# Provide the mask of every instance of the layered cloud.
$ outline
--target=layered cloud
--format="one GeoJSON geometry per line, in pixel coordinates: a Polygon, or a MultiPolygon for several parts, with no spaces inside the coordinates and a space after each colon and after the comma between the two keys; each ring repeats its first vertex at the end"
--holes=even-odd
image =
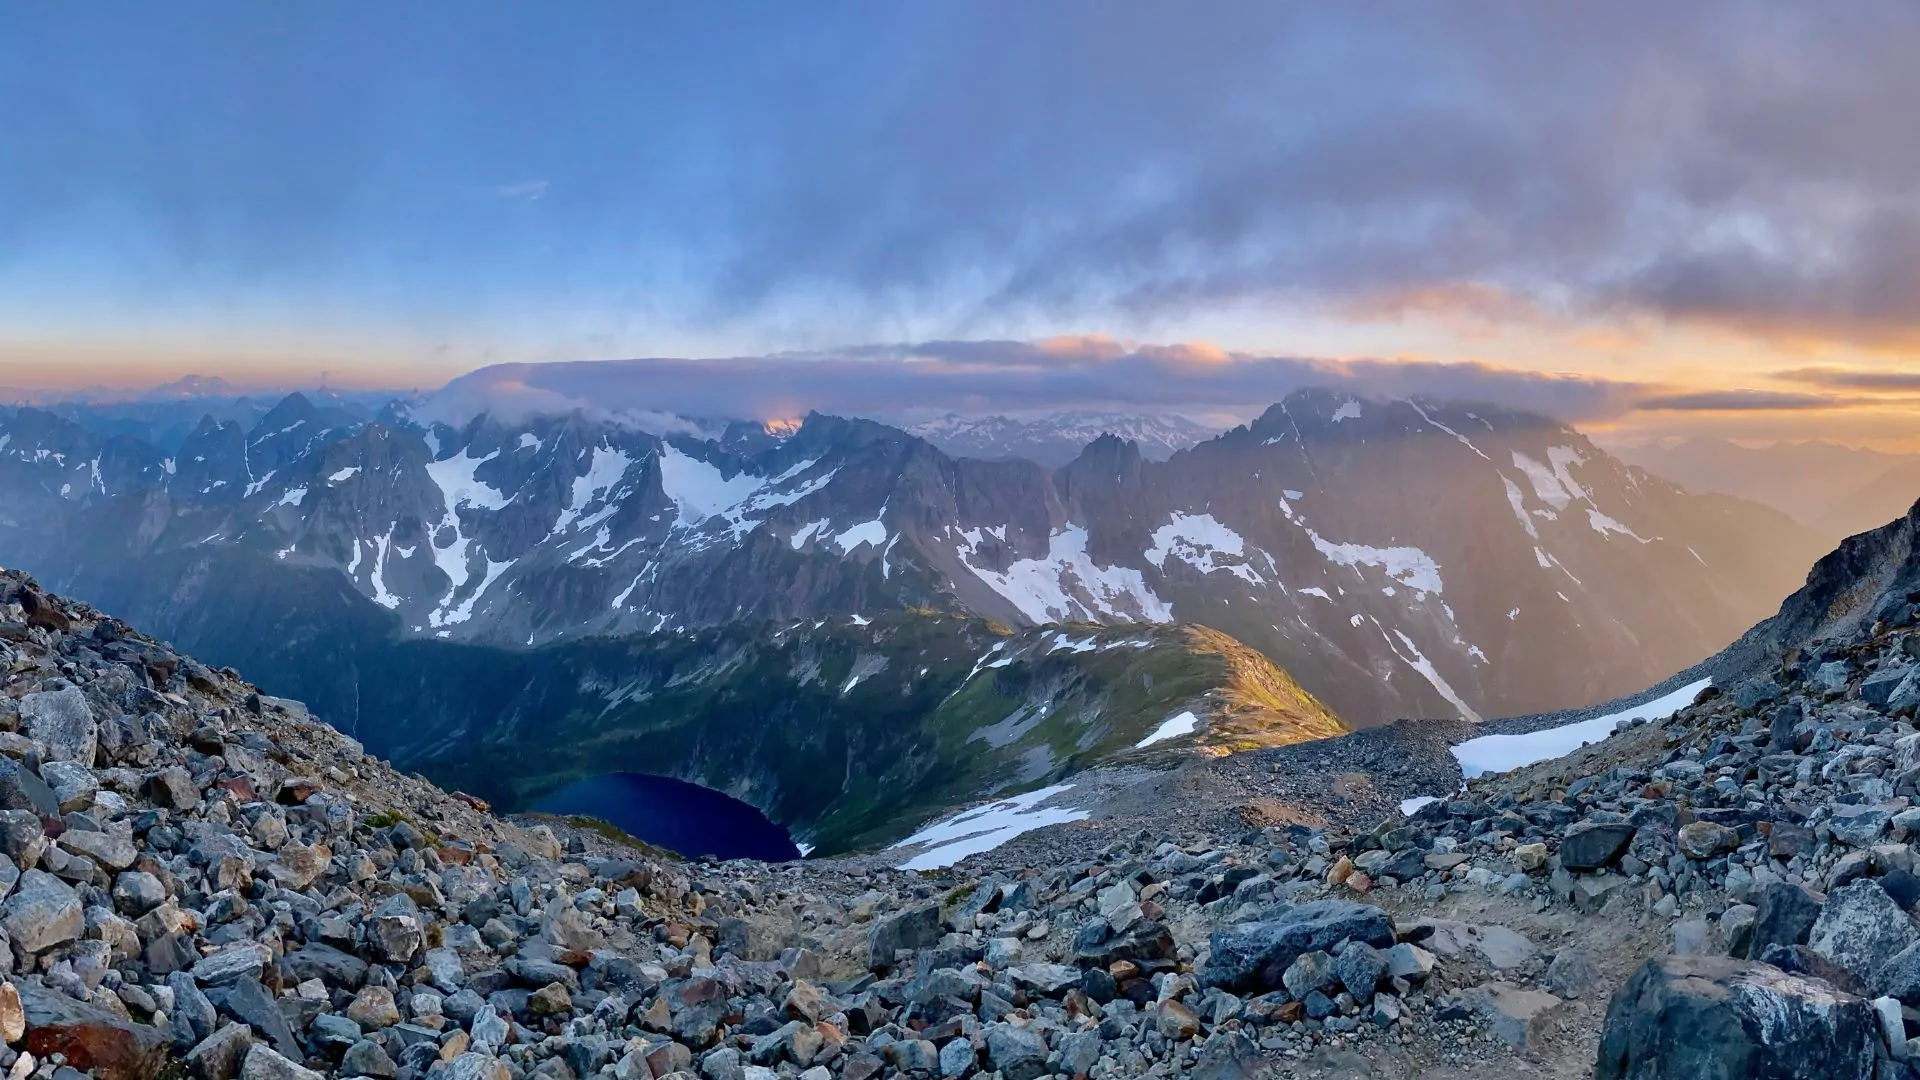
{"type": "Polygon", "coordinates": [[[861,347],[832,352],[707,359],[659,358],[569,363],[496,365],[459,378],[433,397],[425,415],[457,422],[482,411],[513,414],[581,409],[614,413],[772,419],[819,411],[909,420],[943,412],[1032,414],[1071,410],[1169,412],[1222,419],[1247,418],[1302,385],[1338,386],[1372,397],[1421,397],[1492,402],[1586,425],[1633,424],[1639,414],[1659,414],[1669,427],[1694,414],[1809,414],[1902,404],[1906,396],[1758,389],[1715,389],[1524,370],[1479,363],[1325,359],[1232,353],[1207,344],[1140,345],[1091,336],[1029,342],[983,340],[861,347]]]}
{"type": "Polygon", "coordinates": [[[708,353],[843,341],[1036,335],[1075,325],[1333,351],[1286,336],[1286,315],[1376,320],[1457,310],[1511,327],[1544,318],[1600,327],[1638,319],[1726,328],[1751,336],[1901,347],[1920,338],[1920,174],[1911,112],[1920,95],[1920,5],[1884,0],[1829,5],[1633,0],[1604,4],[1292,4],[1230,0],[1199,10],[1147,0],[881,5],[744,12],[719,4],[656,17],[626,4],[586,1],[451,21],[398,11],[377,35],[340,8],[238,14],[198,35],[133,9],[93,21],[58,7],[21,14],[0,37],[0,69],[32,92],[0,96],[0,278],[22,317],[77,307],[86,315],[256,316],[278,326],[310,311],[464,341],[491,333],[607,355],[665,339],[708,353]]]}

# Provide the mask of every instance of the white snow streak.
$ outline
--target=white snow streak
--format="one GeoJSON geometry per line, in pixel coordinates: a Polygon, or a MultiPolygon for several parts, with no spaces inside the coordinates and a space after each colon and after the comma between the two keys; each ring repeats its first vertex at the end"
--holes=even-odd
{"type": "Polygon", "coordinates": [[[1162,722],[1156,729],[1134,745],[1134,749],[1141,749],[1160,742],[1191,734],[1197,729],[1199,721],[1196,715],[1191,711],[1183,711],[1162,722]]]}
{"type": "Polygon", "coordinates": [[[1074,785],[1062,783],[968,810],[927,827],[891,846],[899,848],[928,844],[939,845],[904,862],[899,868],[905,870],[929,870],[947,867],[971,855],[992,850],[1021,834],[1054,824],[1083,820],[1090,816],[1086,811],[1065,807],[1043,807],[1039,804],[1071,789],[1074,785]]]}
{"type": "Polygon", "coordinates": [[[1541,761],[1562,756],[1590,743],[1605,739],[1623,721],[1638,719],[1654,720],[1667,718],[1689,705],[1713,680],[1706,679],[1692,683],[1652,701],[1617,712],[1556,728],[1523,734],[1482,736],[1453,746],[1452,753],[1460,763],[1464,775],[1470,778],[1489,772],[1505,772],[1541,761]]]}

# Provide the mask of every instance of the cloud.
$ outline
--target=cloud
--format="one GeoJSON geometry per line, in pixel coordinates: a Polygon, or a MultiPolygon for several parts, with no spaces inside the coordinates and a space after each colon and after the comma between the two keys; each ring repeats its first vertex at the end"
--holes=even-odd
{"type": "Polygon", "coordinates": [[[1919,7],[1884,1],[1846,10],[1709,2],[1476,7],[1460,11],[1391,4],[1315,10],[1259,4],[1213,20],[1149,4],[1057,5],[1031,21],[957,20],[877,129],[897,138],[884,148],[827,128],[791,144],[782,184],[728,222],[745,240],[716,282],[715,305],[729,313],[776,301],[800,280],[908,313],[958,310],[984,324],[1100,310],[1150,320],[1223,304],[1327,306],[1378,319],[1440,311],[1498,320],[1656,318],[1760,333],[1826,335],[1879,344],[1920,337],[1920,156],[1910,152],[1910,102],[1920,100],[1919,7]]]}
{"type": "Polygon", "coordinates": [[[312,311],[319,297],[355,316],[448,325],[589,322],[586,333],[668,329],[666,340],[800,342],[1040,335],[1072,326],[1199,334],[1219,311],[1442,317],[1510,325],[1698,322],[1754,334],[1843,338],[1880,348],[1920,342],[1920,173],[1910,114],[1920,97],[1920,5],[1898,0],[1822,5],[1714,0],[1621,0],[1605,4],[1303,4],[1221,0],[1205,16],[1156,0],[1060,0],[1044,4],[899,4],[754,12],[701,4],[654,23],[609,0],[580,0],[452,21],[400,10],[374,35],[334,6],[260,10],[189,35],[159,13],[97,18],[42,4],[0,40],[0,122],[10,152],[0,173],[0,213],[0,288],[27,312],[66,291],[156,312],[312,311]],[[481,196],[544,202],[536,222],[444,205],[504,162],[537,162],[539,178],[478,187],[481,196]]]}
{"type": "Polygon", "coordinates": [[[1920,391],[1920,372],[1898,372],[1854,370],[1820,367],[1787,370],[1774,373],[1774,378],[1789,381],[1802,382],[1831,387],[1873,391],[1920,391]]]}
{"type": "Polygon", "coordinates": [[[1339,386],[1377,397],[1421,396],[1494,402],[1575,422],[1621,416],[1660,387],[1584,376],[1545,374],[1484,364],[1331,359],[1234,354],[1205,343],[1129,346],[1106,337],[1040,341],[936,341],[907,346],[867,346],[831,352],[706,359],[660,358],[568,363],[495,365],[456,379],[434,399],[432,416],[453,421],[480,411],[555,412],[584,408],[611,413],[640,410],[705,418],[780,418],[818,411],[908,420],[952,411],[971,414],[1114,410],[1250,417],[1302,386],[1339,386]]]}
{"type": "Polygon", "coordinates": [[[1747,411],[1797,411],[1835,409],[1867,403],[1869,399],[1837,397],[1830,395],[1739,389],[1663,394],[1642,399],[1635,403],[1634,409],[1644,411],[1740,412],[1747,411]]]}
{"type": "Polygon", "coordinates": [[[538,200],[546,194],[550,183],[546,180],[526,180],[490,188],[488,192],[498,198],[511,199],[538,200]]]}

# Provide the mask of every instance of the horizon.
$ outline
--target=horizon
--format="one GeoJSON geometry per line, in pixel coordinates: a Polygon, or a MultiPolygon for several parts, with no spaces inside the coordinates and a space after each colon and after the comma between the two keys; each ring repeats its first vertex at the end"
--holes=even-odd
{"type": "MultiPolygon", "coordinates": [[[[237,9],[188,29],[138,6],[0,11],[0,388],[147,387],[196,373],[250,387],[437,388],[485,373],[654,356],[671,383],[700,368],[798,397],[821,371],[865,415],[876,383],[902,408],[1005,413],[1004,399],[1040,393],[1034,411],[1246,412],[1327,371],[1372,386],[1534,409],[1617,439],[1808,440],[1920,451],[1920,160],[1901,151],[1920,13],[1893,3],[1862,3],[1840,18],[1785,6],[1631,4],[1601,12],[1221,8],[1204,20],[1146,5],[1064,3],[1045,10],[855,4],[824,18],[784,11],[633,10],[595,2],[560,12],[487,12],[455,24],[349,4],[311,12],[237,9]]],[[[772,409],[741,385],[740,415],[772,409]]]]}

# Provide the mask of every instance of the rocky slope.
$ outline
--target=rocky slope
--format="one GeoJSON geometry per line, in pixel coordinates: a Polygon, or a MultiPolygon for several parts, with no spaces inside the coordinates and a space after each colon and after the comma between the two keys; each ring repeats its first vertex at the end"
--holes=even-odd
{"type": "MultiPolygon", "coordinates": [[[[698,1076],[710,1080],[1133,1076],[1669,1077],[1673,1074],[1876,1080],[1916,1076],[1920,881],[1912,867],[1920,770],[1920,562],[1902,541],[1920,521],[1920,506],[1878,543],[1836,557],[1864,574],[1852,587],[1819,574],[1788,609],[1844,608],[1773,671],[1770,697],[1710,692],[1669,721],[1633,726],[1566,758],[1478,780],[1406,818],[1328,802],[1318,822],[1276,813],[1226,830],[1163,805],[1052,827],[932,874],[882,870],[875,859],[792,865],[683,863],[562,824],[503,823],[479,802],[397,772],[344,735],[87,607],[45,594],[17,571],[0,579],[0,921],[10,968],[0,989],[0,1064],[10,1076],[294,1080],[318,1074],[413,1080],[698,1076]]],[[[1283,754],[1338,772],[1343,748],[1371,734],[1221,759],[1283,754]]]]}
{"type": "Polygon", "coordinates": [[[951,457],[917,437],[878,424],[813,415],[796,430],[725,426],[659,433],[582,415],[421,426],[397,409],[363,422],[344,409],[291,396],[250,428],[207,420],[172,451],[27,409],[0,424],[0,557],[222,660],[221,643],[178,629],[232,581],[252,599],[237,610],[261,622],[222,633],[264,641],[317,586],[300,575],[322,570],[391,615],[396,634],[514,648],[593,635],[659,632],[934,608],[1024,625],[1066,622],[1201,622],[1241,640],[1303,679],[1307,690],[1361,727],[1408,715],[1470,717],[1521,713],[1609,699],[1709,655],[1771,609],[1817,552],[1808,536],[1778,514],[1730,499],[1689,496],[1607,457],[1573,430],[1535,416],[1422,401],[1372,402],[1324,391],[1300,391],[1252,423],[1156,462],[1116,437],[1099,438],[1063,467],[951,457]]]}

